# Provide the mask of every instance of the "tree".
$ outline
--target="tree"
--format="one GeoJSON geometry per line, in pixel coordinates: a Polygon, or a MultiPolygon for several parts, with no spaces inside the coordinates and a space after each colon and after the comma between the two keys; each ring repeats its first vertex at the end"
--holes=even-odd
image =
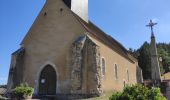
{"type": "Polygon", "coordinates": [[[159,43],[158,46],[158,54],[160,58],[161,56],[162,60],[160,63],[160,64],[163,68],[165,71],[165,73],[170,71],[170,45],[163,43],[159,43]]]}
{"type": "MultiPolygon", "coordinates": [[[[134,51],[131,47],[129,50],[129,51],[132,55],[138,59],[139,68],[140,66],[143,72],[143,78],[146,79],[151,79],[151,61],[150,48],[150,44],[148,42],[144,42],[144,43],[139,49],[135,50],[134,51]]],[[[169,72],[170,72],[170,42],[169,44],[163,43],[158,43],[157,45],[157,49],[159,58],[158,59],[161,57],[162,59],[163,60],[159,62],[160,64],[161,73],[163,74],[169,72]]]]}
{"type": "Polygon", "coordinates": [[[140,66],[143,72],[143,78],[146,79],[151,79],[151,60],[150,51],[150,47],[149,43],[145,42],[140,48],[141,49],[136,50],[139,52],[138,59],[139,66],[140,66]]]}

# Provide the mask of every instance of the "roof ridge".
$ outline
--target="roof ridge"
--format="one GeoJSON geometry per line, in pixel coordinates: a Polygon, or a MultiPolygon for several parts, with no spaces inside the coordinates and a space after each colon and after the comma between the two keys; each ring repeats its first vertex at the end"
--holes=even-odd
{"type": "Polygon", "coordinates": [[[106,45],[107,45],[111,48],[114,48],[116,52],[117,52],[122,55],[129,60],[134,63],[134,62],[135,61],[133,60],[137,58],[133,57],[133,55],[131,55],[133,58],[135,58],[133,59],[127,55],[130,54],[126,48],[120,43],[112,37],[111,36],[107,34],[102,30],[90,21],[88,22],[90,23],[88,23],[84,21],[78,16],[73,12],[72,12],[74,16],[85,29],[86,30],[90,33],[92,33],[92,35],[96,36],[98,38],[100,37],[96,35],[96,32],[92,31],[94,30],[89,29],[88,25],[90,25],[91,23],[92,27],[93,27],[97,29],[99,31],[101,31],[99,33],[104,36],[107,40],[107,43],[105,41],[101,41],[107,44],[106,45]],[[120,50],[118,50],[118,48],[113,47],[109,46],[114,44],[114,43],[122,50],[122,54],[120,50]]]}

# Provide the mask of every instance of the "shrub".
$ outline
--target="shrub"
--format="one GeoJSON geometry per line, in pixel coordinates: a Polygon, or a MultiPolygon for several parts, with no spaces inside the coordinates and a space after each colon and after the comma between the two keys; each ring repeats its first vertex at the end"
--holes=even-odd
{"type": "Polygon", "coordinates": [[[149,93],[148,96],[149,96],[151,100],[166,100],[166,98],[162,96],[160,92],[160,88],[152,88],[149,93]]]}
{"type": "Polygon", "coordinates": [[[114,92],[116,93],[113,93],[111,97],[108,99],[113,100],[119,100],[122,95],[122,93],[118,92],[114,92]]]}
{"type": "Polygon", "coordinates": [[[14,89],[14,93],[17,97],[22,98],[25,96],[32,96],[32,95],[34,91],[35,90],[31,87],[27,85],[29,84],[25,83],[22,83],[24,84],[20,84],[20,86],[18,86],[14,89]]]}
{"type": "Polygon", "coordinates": [[[148,88],[138,84],[135,85],[129,86],[127,86],[125,87],[123,91],[124,92],[114,92],[110,98],[108,99],[111,100],[166,100],[166,98],[162,96],[159,88],[155,88],[149,89],[148,88]]]}

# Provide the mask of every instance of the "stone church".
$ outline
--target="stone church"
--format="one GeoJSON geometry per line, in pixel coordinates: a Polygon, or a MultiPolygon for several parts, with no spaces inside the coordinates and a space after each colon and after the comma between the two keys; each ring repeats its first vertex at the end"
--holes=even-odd
{"type": "Polygon", "coordinates": [[[103,93],[115,90],[121,91],[125,85],[130,84],[134,84],[141,81],[141,71],[138,65],[137,59],[130,55],[130,53],[117,41],[110,36],[105,33],[91,22],[89,21],[88,16],[88,0],[46,0],[45,4],[29,31],[21,43],[21,48],[12,54],[10,70],[9,69],[8,90],[10,90],[14,88],[21,83],[26,82],[35,89],[34,94],[37,95],[55,95],[59,94],[63,95],[72,94],[88,95],[93,96],[98,96],[103,93]]]}

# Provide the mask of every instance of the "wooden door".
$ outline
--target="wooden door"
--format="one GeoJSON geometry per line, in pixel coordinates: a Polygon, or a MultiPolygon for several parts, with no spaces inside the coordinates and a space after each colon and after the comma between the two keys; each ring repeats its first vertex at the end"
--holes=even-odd
{"type": "Polygon", "coordinates": [[[55,95],[56,93],[56,81],[57,81],[56,77],[56,73],[53,67],[49,65],[47,65],[41,72],[39,80],[39,94],[42,95],[55,95]]]}

